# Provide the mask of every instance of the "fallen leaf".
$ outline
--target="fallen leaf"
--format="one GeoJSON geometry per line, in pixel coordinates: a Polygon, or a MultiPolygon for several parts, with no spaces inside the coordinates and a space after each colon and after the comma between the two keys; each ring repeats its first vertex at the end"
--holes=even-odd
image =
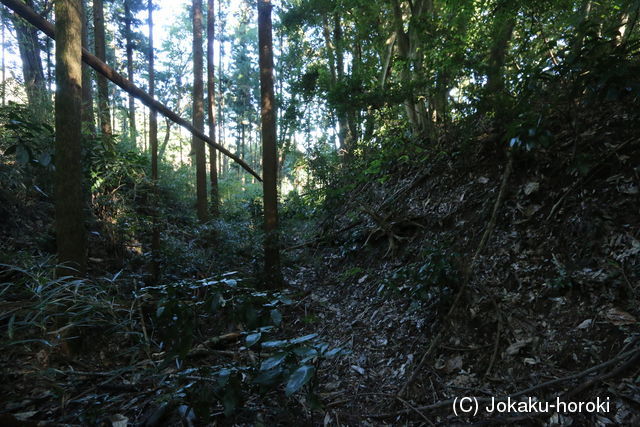
{"type": "Polygon", "coordinates": [[[27,412],[16,413],[12,415],[18,420],[21,421],[25,421],[32,417],[38,413],[38,411],[25,411],[27,412]]]}
{"type": "Polygon", "coordinates": [[[590,327],[593,322],[593,319],[586,319],[578,325],[576,329],[585,329],[589,327],[590,327]]]}
{"type": "Polygon", "coordinates": [[[617,326],[633,324],[637,322],[636,318],[632,315],[624,311],[614,308],[612,308],[607,311],[605,316],[608,321],[613,324],[617,326]]]}
{"type": "Polygon", "coordinates": [[[531,338],[527,338],[529,339],[520,340],[516,341],[517,342],[511,344],[506,350],[506,354],[509,355],[514,355],[520,352],[520,350],[526,346],[532,341],[531,338]]]}
{"type": "Polygon", "coordinates": [[[537,182],[530,182],[526,184],[524,190],[524,194],[528,196],[529,195],[539,190],[539,183],[537,182]]]}
{"type": "Polygon", "coordinates": [[[446,373],[451,373],[458,370],[462,368],[463,364],[463,360],[462,356],[457,356],[448,360],[447,361],[444,366],[443,369],[446,373]]]}
{"type": "Polygon", "coordinates": [[[127,427],[129,421],[127,417],[121,414],[116,414],[112,416],[111,415],[110,420],[111,422],[113,427],[127,427]]]}
{"type": "Polygon", "coordinates": [[[351,369],[352,369],[361,375],[365,375],[365,369],[362,368],[362,367],[355,365],[351,365],[351,369]]]}

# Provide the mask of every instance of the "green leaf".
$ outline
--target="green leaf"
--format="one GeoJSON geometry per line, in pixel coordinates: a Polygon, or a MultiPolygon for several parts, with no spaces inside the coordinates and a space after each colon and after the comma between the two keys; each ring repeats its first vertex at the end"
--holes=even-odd
{"type": "Polygon", "coordinates": [[[261,372],[258,376],[254,378],[253,383],[261,385],[272,385],[277,383],[279,377],[282,372],[282,370],[278,368],[270,370],[261,372]]]}
{"type": "Polygon", "coordinates": [[[313,376],[315,370],[313,366],[307,365],[303,365],[295,371],[293,373],[289,378],[288,382],[285,389],[285,394],[289,396],[302,388],[313,376]]]}
{"type": "Polygon", "coordinates": [[[25,164],[29,162],[30,158],[29,152],[27,148],[23,145],[21,144],[17,146],[16,151],[16,161],[21,164],[25,164]]]}
{"type": "Polygon", "coordinates": [[[261,333],[259,331],[258,333],[254,333],[247,335],[246,339],[245,339],[247,347],[250,347],[259,341],[261,337],[261,333]]]}
{"type": "Polygon", "coordinates": [[[52,158],[50,153],[48,152],[42,152],[38,158],[38,163],[45,167],[49,166],[52,158]]]}
{"type": "Polygon", "coordinates": [[[231,371],[230,369],[224,368],[217,373],[218,379],[217,377],[217,382],[220,387],[225,387],[228,382],[230,377],[231,371]]]}
{"type": "Polygon", "coordinates": [[[319,335],[316,333],[312,333],[314,334],[310,334],[300,337],[290,340],[290,343],[293,344],[299,344],[304,342],[309,341],[317,337],[319,335]]]}
{"type": "Polygon", "coordinates": [[[330,358],[336,355],[342,351],[343,350],[339,347],[337,347],[335,348],[330,350],[323,354],[324,357],[329,358],[330,358]]]}
{"type": "Polygon", "coordinates": [[[233,279],[223,279],[222,281],[227,285],[231,287],[235,287],[237,284],[237,280],[233,279]]]}
{"type": "Polygon", "coordinates": [[[271,319],[272,319],[275,325],[280,325],[282,321],[282,314],[276,309],[274,309],[270,311],[271,319]]]}
{"type": "Polygon", "coordinates": [[[262,342],[262,348],[274,348],[281,347],[285,346],[288,342],[285,340],[276,340],[272,341],[262,342]]]}
{"type": "Polygon", "coordinates": [[[294,349],[294,353],[298,356],[302,358],[310,358],[315,357],[318,355],[318,351],[316,349],[308,347],[300,347],[294,349]]]}
{"type": "Polygon", "coordinates": [[[285,359],[287,355],[285,352],[281,352],[269,358],[262,362],[260,369],[262,371],[267,371],[272,369],[276,367],[282,363],[285,359]]]}

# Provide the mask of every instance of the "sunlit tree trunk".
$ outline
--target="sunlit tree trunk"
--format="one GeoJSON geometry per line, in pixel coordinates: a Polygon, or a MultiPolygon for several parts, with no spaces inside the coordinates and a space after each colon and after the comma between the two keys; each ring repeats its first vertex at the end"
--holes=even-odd
{"type": "Polygon", "coordinates": [[[277,158],[276,117],[274,93],[272,31],[271,11],[272,7],[270,0],[258,0],[258,22],[260,81],[261,87],[261,110],[263,165],[264,216],[265,240],[264,245],[265,267],[265,284],[267,288],[278,288],[282,286],[282,277],[280,267],[277,198],[277,158]]]}
{"type": "Polygon", "coordinates": [[[2,106],[6,106],[6,73],[5,54],[6,50],[5,49],[5,27],[4,20],[2,15],[0,15],[1,39],[1,62],[0,66],[2,79],[2,106]]]}
{"type": "MultiPolygon", "coordinates": [[[[158,259],[160,248],[160,232],[157,205],[158,159],[157,117],[156,110],[149,108],[149,143],[151,154],[151,171],[153,186],[153,210],[152,231],[151,254],[152,258],[150,271],[152,283],[157,283],[159,279],[159,268],[158,259]]],[[[148,0],[147,10],[148,14],[149,41],[148,60],[149,88],[149,94],[151,98],[155,99],[155,71],[154,64],[155,60],[154,47],[153,8],[153,0],[148,0]]]]}
{"type": "Polygon", "coordinates": [[[58,261],[61,265],[58,269],[58,275],[74,274],[84,274],[86,267],[86,234],[84,224],[82,187],[81,148],[81,121],[77,119],[81,116],[82,102],[82,74],[81,59],[82,17],[80,0],[57,0],[55,4],[56,26],[56,86],[55,109],[56,125],[55,148],[55,218],[58,261]]]}
{"type": "MultiPolygon", "coordinates": [[[[127,64],[126,67],[128,80],[133,83],[134,81],[133,54],[132,17],[130,3],[131,0],[125,0],[124,4],[125,20],[125,29],[126,51],[127,64]]],[[[134,146],[136,145],[137,134],[135,116],[135,101],[133,96],[129,93],[128,98],[128,108],[129,130],[129,137],[134,146]]]]}
{"type": "MultiPolygon", "coordinates": [[[[403,15],[399,0],[392,0],[393,17],[397,43],[399,59],[403,62],[400,74],[402,83],[411,86],[412,78],[410,63],[410,42],[408,34],[404,31],[403,15]]],[[[419,133],[421,129],[414,99],[413,92],[410,87],[404,103],[407,116],[412,128],[415,133],[419,133]]]]}
{"type": "MultiPolygon", "coordinates": [[[[106,145],[111,142],[112,128],[111,117],[109,103],[109,94],[107,78],[97,73],[97,93],[98,115],[103,141],[106,145]]],[[[104,14],[103,0],[93,0],[94,43],[96,57],[106,63],[106,50],[105,37],[104,14]]]]}
{"type": "MultiPolygon", "coordinates": [[[[207,88],[208,96],[207,103],[208,115],[209,135],[215,142],[216,136],[215,77],[214,52],[215,28],[215,15],[214,0],[207,0],[207,88]]],[[[211,146],[209,146],[210,168],[209,166],[211,193],[211,210],[213,217],[217,217],[219,209],[217,159],[217,151],[211,146]]]]}
{"type": "Polygon", "coordinates": [[[171,126],[171,122],[169,119],[165,119],[165,132],[164,139],[161,146],[160,145],[158,156],[159,160],[164,158],[164,154],[170,138],[171,126]]]}
{"type": "MultiPolygon", "coordinates": [[[[225,139],[224,134],[224,111],[225,103],[224,99],[223,76],[223,62],[224,52],[223,39],[224,23],[222,13],[222,1],[218,0],[218,21],[220,24],[219,49],[218,76],[218,80],[219,94],[218,98],[219,104],[218,112],[219,116],[218,125],[218,139],[220,144],[224,146],[225,139]]],[[[220,175],[225,176],[228,169],[228,160],[225,155],[219,162],[221,172],[220,175]]]]}
{"type": "Polygon", "coordinates": [[[623,12],[621,18],[618,30],[619,35],[617,38],[617,44],[623,44],[627,43],[634,29],[637,22],[638,17],[640,10],[640,0],[634,0],[629,2],[628,8],[623,12]]]}
{"type": "MultiPolygon", "coordinates": [[[[23,76],[28,102],[31,109],[36,117],[43,118],[50,110],[50,100],[47,92],[43,69],[40,54],[40,49],[37,30],[26,22],[16,15],[10,14],[11,20],[15,28],[22,65],[23,76]]],[[[26,0],[25,2],[29,7],[33,8],[33,0],[26,0]]]]}
{"type": "MultiPolygon", "coordinates": [[[[192,5],[193,31],[193,70],[194,74],[193,95],[193,126],[200,131],[204,131],[204,109],[203,66],[203,50],[202,46],[203,36],[203,25],[202,0],[193,0],[192,5]]],[[[206,155],[203,141],[196,137],[192,138],[192,146],[195,157],[196,171],[197,214],[200,221],[205,222],[208,216],[207,207],[206,155]]]]}
{"type": "MultiPolygon", "coordinates": [[[[91,70],[89,66],[83,63],[82,64],[82,113],[83,131],[87,132],[91,135],[95,135],[96,131],[94,114],[93,109],[93,96],[91,78],[91,70]]],[[[88,39],[88,25],[86,17],[86,0],[82,0],[82,46],[89,50],[88,39]]]]}

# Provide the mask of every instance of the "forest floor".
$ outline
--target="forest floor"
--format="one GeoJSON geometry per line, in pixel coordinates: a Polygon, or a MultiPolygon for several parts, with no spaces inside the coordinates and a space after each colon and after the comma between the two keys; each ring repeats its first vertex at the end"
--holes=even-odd
{"type": "MultiPolygon", "coordinates": [[[[224,418],[224,408],[215,402],[210,422],[215,424],[294,425],[448,425],[452,424],[581,425],[640,425],[640,193],[640,140],[629,125],[640,118],[609,109],[606,118],[595,110],[579,131],[558,123],[553,146],[501,157],[474,147],[486,147],[494,137],[490,131],[478,136],[477,143],[451,150],[420,165],[394,167],[384,180],[367,180],[357,185],[323,223],[305,224],[288,236],[285,273],[292,302],[283,305],[279,339],[317,335],[331,347],[349,351],[316,365],[318,374],[314,387],[320,403],[315,406],[298,393],[286,398],[273,393],[251,395],[236,418],[224,418]],[[488,412],[492,397],[519,400],[607,403],[605,411],[524,411],[488,412]],[[464,397],[478,398],[478,414],[456,414],[453,400],[464,397]]],[[[201,369],[221,363],[254,364],[265,356],[251,349],[245,331],[233,335],[238,323],[211,316],[191,332],[195,338],[183,344],[178,335],[164,338],[190,347],[182,363],[166,365],[164,352],[152,346],[153,313],[160,318],[160,302],[146,303],[156,290],[144,291],[139,277],[128,273],[107,275],[101,286],[128,281],[123,289],[103,291],[96,280],[68,286],[48,299],[53,304],[74,301],[66,313],[79,309],[93,327],[79,352],[58,341],[65,326],[7,348],[0,357],[2,371],[0,425],[180,425],[204,425],[183,402],[211,401],[211,394],[197,397],[200,384],[209,381],[201,369]],[[115,322],[122,331],[105,339],[99,327],[115,322]]],[[[10,332],[19,326],[10,313],[28,313],[20,298],[22,290],[3,287],[2,328],[10,332]]],[[[44,280],[33,271],[1,270],[2,281],[44,280]]],[[[210,301],[201,281],[176,301],[210,301]]],[[[30,226],[37,229],[42,218],[35,214],[30,226]]],[[[164,304],[162,311],[181,308],[164,304]]]]}
{"type": "Polygon", "coordinates": [[[305,329],[321,333],[333,345],[346,347],[351,353],[325,367],[319,383],[326,407],[325,417],[314,422],[328,424],[432,424],[633,425],[640,423],[640,316],[640,193],[640,140],[627,125],[628,116],[614,113],[604,121],[594,118],[578,135],[559,128],[554,147],[534,154],[522,153],[513,160],[513,171],[505,178],[508,158],[500,162],[477,151],[431,163],[428,170],[399,170],[384,184],[369,182],[358,187],[326,229],[345,231],[328,233],[314,249],[298,249],[303,266],[295,269],[290,283],[307,291],[304,314],[315,321],[305,329]],[[528,409],[488,412],[492,400],[512,395],[515,402],[607,402],[606,411],[562,411],[533,406],[528,409]],[[454,398],[478,397],[480,412],[467,417],[455,413],[454,398]],[[583,172],[571,167],[581,155],[590,162],[583,172]],[[467,278],[467,285],[460,299],[455,299],[467,278]],[[499,189],[506,178],[504,193],[499,189]]]}

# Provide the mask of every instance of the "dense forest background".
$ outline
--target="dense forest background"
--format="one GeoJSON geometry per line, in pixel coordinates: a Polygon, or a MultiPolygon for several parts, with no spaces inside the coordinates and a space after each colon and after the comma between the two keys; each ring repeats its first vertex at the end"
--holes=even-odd
{"type": "Polygon", "coordinates": [[[640,421],[640,288],[640,0],[374,0],[196,0],[179,2],[130,0],[0,0],[0,312],[0,425],[432,425],[457,423],[491,425],[637,425],[640,421]],[[484,411],[493,399],[609,403],[605,410],[484,411]],[[458,398],[476,396],[480,412],[458,412],[458,398]]]}

